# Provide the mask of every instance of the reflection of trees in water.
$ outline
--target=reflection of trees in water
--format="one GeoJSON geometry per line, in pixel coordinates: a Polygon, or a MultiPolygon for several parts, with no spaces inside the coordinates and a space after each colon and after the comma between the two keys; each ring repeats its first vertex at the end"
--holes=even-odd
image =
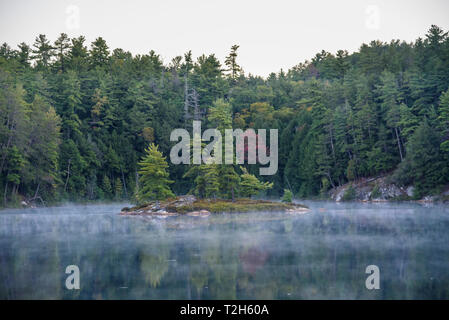
{"type": "Polygon", "coordinates": [[[196,298],[201,299],[204,288],[208,285],[209,275],[209,267],[205,261],[201,261],[201,257],[198,255],[193,255],[190,261],[190,282],[194,287],[196,291],[196,298]]]}
{"type": "Polygon", "coordinates": [[[170,247],[168,242],[162,242],[155,244],[148,245],[148,248],[144,248],[140,253],[140,270],[142,273],[145,283],[150,285],[153,289],[154,288],[158,287],[163,277],[167,272],[169,268],[170,247]]]}
{"type": "Polygon", "coordinates": [[[239,255],[240,261],[242,265],[244,271],[252,275],[260,268],[263,266],[268,256],[268,252],[264,251],[257,247],[251,247],[246,250],[242,250],[239,255]]]}
{"type": "Polygon", "coordinates": [[[97,217],[83,219],[88,225],[78,227],[70,222],[73,217],[63,217],[54,221],[45,215],[46,222],[32,217],[0,217],[0,245],[0,299],[77,299],[140,299],[144,298],[175,299],[281,299],[360,298],[409,299],[422,298],[449,299],[448,232],[449,222],[420,219],[408,212],[408,218],[400,218],[401,212],[391,218],[371,217],[358,211],[350,214],[315,213],[307,218],[268,220],[252,221],[248,215],[242,223],[225,223],[229,216],[218,217],[222,223],[215,226],[212,216],[207,224],[187,230],[167,230],[163,221],[156,225],[137,219],[114,220],[97,217]],[[365,267],[371,264],[379,265],[381,273],[381,290],[368,291],[365,287],[365,267]],[[81,273],[81,290],[65,290],[65,267],[70,264],[79,265],[81,273]],[[73,233],[80,228],[84,233],[73,233]]]}

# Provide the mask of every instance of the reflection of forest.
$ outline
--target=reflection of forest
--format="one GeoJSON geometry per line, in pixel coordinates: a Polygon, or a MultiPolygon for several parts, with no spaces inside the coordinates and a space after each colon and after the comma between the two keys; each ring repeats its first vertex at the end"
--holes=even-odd
{"type": "Polygon", "coordinates": [[[152,223],[137,219],[124,220],[120,217],[102,216],[78,221],[84,233],[80,236],[72,230],[71,218],[42,221],[20,217],[0,218],[3,225],[0,230],[0,298],[62,299],[231,299],[384,298],[449,298],[448,248],[447,221],[426,226],[425,218],[392,218],[372,217],[368,220],[366,215],[334,215],[326,213],[319,213],[306,217],[257,220],[249,217],[223,216],[197,227],[189,220],[177,220],[178,228],[166,228],[167,221],[152,223]],[[65,279],[64,268],[70,264],[77,264],[81,271],[81,290],[69,291],[63,287],[65,279]],[[381,273],[381,290],[369,291],[365,289],[365,267],[370,264],[380,265],[381,273]],[[16,236],[11,237],[11,229],[16,236]]]}

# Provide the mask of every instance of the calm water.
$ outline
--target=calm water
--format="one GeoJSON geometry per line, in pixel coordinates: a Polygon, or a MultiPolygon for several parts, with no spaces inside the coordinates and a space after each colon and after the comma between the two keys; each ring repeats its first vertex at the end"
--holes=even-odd
{"type": "Polygon", "coordinates": [[[240,214],[221,214],[206,218],[192,217],[146,218],[140,217],[124,217],[117,214],[124,205],[96,205],[0,211],[0,299],[288,299],[449,299],[449,206],[405,203],[364,204],[360,203],[306,202],[313,209],[309,214],[294,216],[278,213],[240,214]],[[66,265],[78,265],[81,275],[81,290],[70,290],[65,289],[66,265]],[[365,268],[373,264],[380,268],[380,290],[367,290],[365,268]]]}

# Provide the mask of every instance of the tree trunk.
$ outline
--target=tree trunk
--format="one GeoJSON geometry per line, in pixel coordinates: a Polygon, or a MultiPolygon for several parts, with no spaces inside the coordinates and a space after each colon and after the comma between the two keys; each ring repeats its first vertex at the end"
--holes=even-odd
{"type": "Polygon", "coordinates": [[[64,192],[66,192],[67,185],[69,180],[70,174],[70,169],[71,159],[69,159],[68,163],[67,176],[64,188],[64,192]]]}
{"type": "Polygon", "coordinates": [[[128,195],[126,185],[125,179],[123,171],[122,166],[120,166],[122,177],[123,184],[126,198],[128,198],[128,195]]]}
{"type": "Polygon", "coordinates": [[[403,157],[401,148],[400,141],[398,133],[398,130],[396,126],[395,131],[397,139],[398,146],[401,160],[401,162],[403,161],[403,157]]]}
{"type": "Polygon", "coordinates": [[[7,191],[8,183],[7,181],[5,185],[4,196],[4,207],[6,207],[7,203],[7,191]]]}

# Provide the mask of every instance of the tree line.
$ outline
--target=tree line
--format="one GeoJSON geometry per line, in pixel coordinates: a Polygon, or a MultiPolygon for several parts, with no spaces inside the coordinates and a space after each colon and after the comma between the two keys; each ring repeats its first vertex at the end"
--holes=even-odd
{"type": "MultiPolygon", "coordinates": [[[[104,39],[99,37],[88,46],[84,37],[70,38],[63,33],[53,42],[40,34],[32,45],[21,43],[15,50],[5,43],[0,48],[0,188],[3,206],[16,204],[23,198],[48,203],[63,200],[82,200],[131,199],[137,192],[139,185],[139,163],[151,143],[157,144],[161,154],[168,155],[173,144],[169,139],[171,131],[176,128],[191,129],[192,120],[201,120],[204,127],[213,127],[217,123],[213,113],[219,103],[227,105],[227,120],[233,128],[279,129],[279,169],[275,176],[257,177],[258,165],[231,168],[230,177],[235,173],[248,174],[273,185],[265,191],[268,195],[279,195],[287,188],[300,197],[324,196],[329,189],[363,177],[386,174],[399,185],[415,185],[415,198],[441,191],[449,182],[449,40],[447,32],[433,25],[424,37],[410,43],[394,40],[388,43],[377,41],[364,44],[354,54],[341,50],[334,54],[324,51],[288,70],[270,74],[266,79],[245,73],[238,63],[238,46],[233,46],[223,65],[214,54],[202,55],[195,59],[190,51],[165,63],[154,51],[141,55],[134,55],[122,49],[111,50],[104,39]]],[[[173,165],[169,163],[167,169],[174,194],[183,194],[198,187],[197,178],[186,165],[173,165]]],[[[213,175],[212,184],[202,193],[217,194],[217,168],[210,167],[204,174],[213,175]]]]}

